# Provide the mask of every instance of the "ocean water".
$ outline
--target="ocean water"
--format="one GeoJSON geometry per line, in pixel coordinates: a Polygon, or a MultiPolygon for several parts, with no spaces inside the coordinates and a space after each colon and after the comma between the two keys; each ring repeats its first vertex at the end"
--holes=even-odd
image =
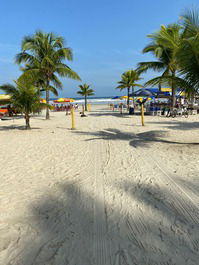
{"type": "MultiPolygon", "coordinates": [[[[88,97],[87,99],[87,103],[99,105],[102,104],[108,104],[115,103],[117,104],[119,102],[123,102],[123,100],[113,99],[110,97],[88,97]]],[[[77,104],[75,103],[79,104],[83,104],[84,102],[84,98],[73,98],[74,100],[74,102],[72,103],[77,104]]],[[[56,98],[51,98],[50,101],[51,104],[55,103],[52,101],[58,99],[56,98]]],[[[62,104],[64,103],[60,103],[58,104],[62,104]]],[[[125,100],[124,101],[125,103],[125,100]]]]}

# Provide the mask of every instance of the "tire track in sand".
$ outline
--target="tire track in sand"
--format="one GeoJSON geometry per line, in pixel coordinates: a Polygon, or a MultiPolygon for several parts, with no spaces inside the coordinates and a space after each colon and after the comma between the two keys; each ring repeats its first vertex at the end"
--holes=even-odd
{"type": "Polygon", "coordinates": [[[107,230],[107,217],[105,197],[105,178],[106,176],[105,169],[109,163],[110,159],[109,144],[104,143],[103,139],[99,139],[93,142],[94,147],[94,163],[95,165],[94,170],[95,186],[94,209],[94,232],[93,230],[94,236],[94,265],[110,265],[110,255],[109,240],[107,236],[108,235],[107,230]],[[104,158],[105,156],[105,162],[104,158]]]}

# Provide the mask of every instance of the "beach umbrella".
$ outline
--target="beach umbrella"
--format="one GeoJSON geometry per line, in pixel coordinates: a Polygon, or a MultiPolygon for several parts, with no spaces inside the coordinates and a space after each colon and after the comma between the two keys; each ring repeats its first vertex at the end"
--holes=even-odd
{"type": "Polygon", "coordinates": [[[41,98],[40,101],[40,103],[46,103],[46,100],[41,98]]]}
{"type": "Polygon", "coordinates": [[[54,100],[55,103],[63,103],[70,102],[74,102],[74,99],[68,98],[59,98],[58,100],[54,100]]]}
{"type": "Polygon", "coordinates": [[[3,105],[9,104],[11,99],[10,95],[2,94],[0,96],[0,104],[3,105]]]}
{"type": "Polygon", "coordinates": [[[152,91],[145,89],[141,89],[139,90],[134,93],[130,95],[132,96],[133,94],[133,96],[141,98],[140,100],[139,98],[139,103],[141,107],[141,122],[143,127],[144,125],[144,104],[147,100],[150,97],[155,96],[155,92],[154,94],[152,91]]]}
{"type": "Polygon", "coordinates": [[[0,94],[0,100],[9,100],[11,98],[10,95],[2,94],[0,94]]]}
{"type": "MultiPolygon", "coordinates": [[[[128,96],[121,96],[120,99],[128,99],[128,96]]],[[[131,97],[129,97],[129,100],[133,100],[133,98],[131,97]]]]}
{"type": "Polygon", "coordinates": [[[152,91],[145,89],[141,89],[139,90],[129,96],[140,97],[148,97],[146,98],[150,97],[155,96],[155,92],[154,94],[152,91]]]}
{"type": "Polygon", "coordinates": [[[163,92],[172,92],[172,89],[170,88],[161,88],[160,91],[163,92]]]}

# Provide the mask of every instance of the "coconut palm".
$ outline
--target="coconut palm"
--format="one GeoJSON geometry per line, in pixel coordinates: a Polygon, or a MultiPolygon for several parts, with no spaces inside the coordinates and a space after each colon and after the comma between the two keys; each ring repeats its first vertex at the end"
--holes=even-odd
{"type": "Polygon", "coordinates": [[[94,90],[90,88],[90,85],[87,85],[86,83],[82,85],[79,85],[80,91],[79,91],[76,93],[82,96],[84,96],[85,102],[85,111],[87,111],[87,97],[90,96],[94,95],[94,90]]]}
{"type": "Polygon", "coordinates": [[[118,82],[119,85],[115,88],[122,90],[127,88],[127,106],[129,110],[129,102],[130,92],[130,88],[132,88],[132,93],[134,93],[134,89],[137,85],[139,87],[143,87],[143,86],[135,82],[140,80],[142,80],[141,79],[137,70],[127,70],[129,71],[124,72],[121,77],[121,81],[118,82]]]}
{"type": "MultiPolygon", "coordinates": [[[[64,47],[64,40],[62,37],[54,35],[53,33],[43,33],[42,31],[38,31],[32,36],[27,36],[23,39],[21,48],[22,52],[16,55],[16,63],[20,64],[23,63],[25,64],[22,70],[24,71],[23,78],[31,79],[34,83],[37,82],[37,85],[41,85],[41,88],[46,91],[46,100],[49,104],[49,93],[50,91],[57,95],[57,88],[60,89],[62,88],[62,84],[58,77],[58,76],[71,78],[77,80],[81,80],[77,73],[72,70],[69,66],[64,63],[64,59],[65,60],[71,61],[73,57],[71,48],[64,47]]],[[[49,108],[47,108],[46,113],[46,119],[49,119],[49,108]]]]}
{"type": "Polygon", "coordinates": [[[0,85],[0,89],[1,89],[6,92],[6,94],[10,95],[10,98],[9,103],[19,112],[24,114],[24,116],[26,124],[26,129],[30,129],[30,117],[31,113],[37,112],[41,110],[41,108],[46,108],[48,105],[44,103],[40,103],[40,98],[38,94],[38,89],[29,82],[24,81],[20,80],[21,81],[15,81],[15,85],[9,84],[5,84],[1,86],[0,85]]]}
{"type": "Polygon", "coordinates": [[[144,72],[150,69],[155,70],[153,71],[163,72],[162,75],[152,79],[145,83],[145,85],[157,85],[161,86],[161,84],[168,84],[171,86],[172,94],[172,109],[175,104],[175,96],[177,84],[181,81],[177,75],[179,68],[177,57],[177,52],[181,44],[181,42],[184,36],[184,32],[181,30],[181,26],[176,24],[172,24],[166,27],[162,25],[159,31],[148,36],[152,41],[152,43],[145,47],[143,51],[145,53],[151,52],[157,59],[157,61],[147,62],[142,62],[138,64],[138,72],[144,72]]]}
{"type": "Polygon", "coordinates": [[[182,23],[184,28],[185,36],[182,41],[177,53],[177,58],[180,69],[180,73],[186,81],[188,85],[187,86],[187,90],[185,87],[185,91],[189,94],[193,95],[197,93],[198,93],[199,89],[199,12],[192,10],[188,10],[186,13],[181,16],[182,23]]]}

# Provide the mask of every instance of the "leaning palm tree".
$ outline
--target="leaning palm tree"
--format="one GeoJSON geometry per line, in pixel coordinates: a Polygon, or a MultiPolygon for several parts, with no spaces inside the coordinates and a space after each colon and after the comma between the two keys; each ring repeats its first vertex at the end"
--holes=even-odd
{"type": "Polygon", "coordinates": [[[160,72],[163,72],[162,75],[152,79],[145,83],[145,85],[157,85],[161,86],[163,84],[167,84],[171,86],[172,94],[172,109],[175,104],[175,96],[177,84],[180,80],[177,75],[179,68],[177,57],[177,52],[181,44],[182,39],[184,34],[180,25],[172,24],[166,27],[162,25],[158,32],[148,35],[148,37],[153,41],[149,45],[144,48],[143,52],[146,53],[151,52],[157,59],[157,61],[146,62],[142,62],[138,64],[138,72],[144,72],[150,69],[160,72]]]}
{"type": "Polygon", "coordinates": [[[46,108],[48,105],[44,103],[40,103],[40,98],[38,94],[38,89],[29,82],[24,81],[20,80],[22,81],[15,81],[15,85],[9,84],[5,84],[1,86],[0,85],[0,89],[1,89],[6,92],[6,94],[10,95],[10,99],[9,102],[18,112],[23,113],[25,119],[26,125],[26,129],[30,129],[30,117],[31,113],[33,113],[37,112],[41,110],[41,108],[46,108]]]}
{"type": "MultiPolygon", "coordinates": [[[[57,88],[62,89],[62,84],[58,77],[58,76],[71,78],[77,80],[81,80],[77,73],[72,70],[69,66],[64,63],[65,60],[71,61],[73,57],[71,49],[64,46],[64,39],[51,33],[45,33],[38,31],[32,36],[28,36],[24,37],[21,48],[22,52],[16,55],[16,63],[20,64],[23,63],[25,64],[22,70],[24,71],[23,78],[32,79],[35,85],[35,81],[46,92],[46,100],[49,104],[49,95],[50,91],[57,95],[57,88]]],[[[47,108],[46,113],[46,119],[49,119],[49,108],[47,108]]]]}
{"type": "Polygon", "coordinates": [[[135,70],[129,70],[125,72],[124,72],[121,77],[121,81],[118,82],[119,85],[115,88],[122,90],[127,88],[127,106],[129,110],[129,102],[130,92],[130,88],[132,88],[132,93],[134,93],[134,90],[135,86],[139,87],[143,87],[143,86],[135,82],[140,80],[142,80],[141,79],[138,72],[135,70]]]}
{"type": "Polygon", "coordinates": [[[82,85],[79,85],[80,91],[79,91],[76,93],[82,96],[84,96],[85,102],[85,111],[87,111],[87,97],[90,96],[94,95],[94,90],[90,88],[90,85],[87,85],[86,83],[82,85]]]}

